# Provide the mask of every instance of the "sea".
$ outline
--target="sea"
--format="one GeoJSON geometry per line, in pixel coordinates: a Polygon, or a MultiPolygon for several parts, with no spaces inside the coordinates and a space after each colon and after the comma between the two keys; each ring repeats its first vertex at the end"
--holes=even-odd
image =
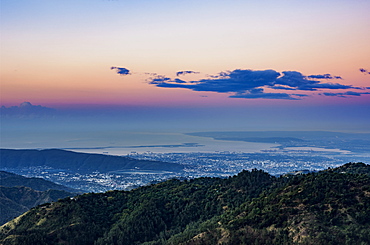
{"type": "Polygon", "coordinates": [[[127,131],[105,130],[107,131],[91,131],[87,132],[79,131],[45,131],[22,134],[22,132],[2,133],[1,148],[16,149],[49,149],[53,148],[69,150],[79,152],[115,155],[125,155],[135,153],[143,153],[147,152],[160,153],[179,153],[202,152],[206,153],[219,152],[239,152],[250,153],[259,152],[272,149],[279,144],[220,140],[215,140],[209,137],[192,136],[184,133],[172,132],[147,132],[137,131],[138,132],[127,131]]]}

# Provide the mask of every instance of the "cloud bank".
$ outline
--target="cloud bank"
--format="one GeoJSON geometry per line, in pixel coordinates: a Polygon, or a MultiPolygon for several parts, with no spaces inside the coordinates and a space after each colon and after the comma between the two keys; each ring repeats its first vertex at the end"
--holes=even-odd
{"type": "Polygon", "coordinates": [[[52,108],[44,107],[40,105],[33,105],[29,102],[23,102],[18,106],[14,106],[8,107],[2,106],[0,109],[0,115],[3,117],[12,117],[31,118],[38,117],[51,116],[55,115],[56,110],[52,108]]]}
{"type": "MultiPolygon", "coordinates": [[[[328,82],[328,80],[343,80],[342,76],[336,76],[329,74],[316,74],[306,76],[297,71],[283,71],[281,73],[271,69],[265,70],[236,69],[231,71],[221,72],[216,75],[209,75],[202,79],[186,81],[186,80],[177,78],[182,75],[190,74],[194,73],[199,75],[199,72],[189,71],[180,71],[176,73],[176,78],[154,74],[147,79],[148,83],[161,88],[178,88],[189,89],[194,91],[224,93],[233,93],[230,98],[258,99],[256,98],[273,99],[300,100],[308,95],[301,92],[313,91],[323,92],[318,95],[343,97],[350,96],[359,96],[363,94],[368,94],[367,92],[359,93],[351,91],[336,93],[327,93],[322,90],[339,90],[367,89],[343,84],[335,82],[328,82]],[[283,91],[295,91],[299,93],[283,92],[283,91]],[[270,91],[279,90],[281,91],[274,93],[270,91]]],[[[125,75],[130,74],[128,69],[124,68],[117,69],[124,69],[125,75]]],[[[121,70],[115,71],[122,76],[121,70]]]]}

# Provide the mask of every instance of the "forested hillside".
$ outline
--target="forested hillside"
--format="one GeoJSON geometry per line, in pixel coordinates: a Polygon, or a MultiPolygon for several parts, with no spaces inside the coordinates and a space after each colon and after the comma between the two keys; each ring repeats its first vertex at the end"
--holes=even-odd
{"type": "Polygon", "coordinates": [[[63,186],[40,178],[29,178],[19,175],[3,171],[0,171],[0,225],[20,215],[33,207],[47,202],[56,201],[59,199],[83,193],[82,191],[63,186]]]}
{"type": "Polygon", "coordinates": [[[274,177],[260,170],[244,171],[236,176],[225,179],[215,178],[201,178],[181,181],[175,179],[129,191],[113,191],[96,194],[92,193],[64,199],[50,204],[45,204],[32,209],[25,214],[1,227],[0,240],[3,244],[159,244],[313,244],[367,244],[370,240],[370,178],[368,174],[369,165],[361,164],[346,164],[346,174],[336,169],[303,175],[274,177]]]}
{"type": "Polygon", "coordinates": [[[3,224],[8,221],[20,215],[25,212],[31,208],[41,204],[53,201],[67,197],[76,195],[76,193],[72,193],[61,190],[55,190],[39,191],[32,189],[28,187],[21,186],[9,187],[0,186],[0,224],[3,224]]]}

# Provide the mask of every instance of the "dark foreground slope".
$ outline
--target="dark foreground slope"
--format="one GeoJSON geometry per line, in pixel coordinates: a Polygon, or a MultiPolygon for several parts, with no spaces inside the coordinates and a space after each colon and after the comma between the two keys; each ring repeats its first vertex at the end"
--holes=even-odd
{"type": "Polygon", "coordinates": [[[83,173],[97,171],[102,173],[119,170],[129,169],[152,170],[156,170],[179,171],[183,170],[183,166],[175,163],[169,163],[154,161],[131,159],[133,158],[126,157],[96,154],[81,153],[56,149],[38,150],[24,150],[4,149],[0,149],[0,156],[1,168],[24,168],[38,166],[46,166],[58,169],[70,170],[71,171],[83,173]]]}
{"type": "Polygon", "coordinates": [[[31,208],[41,204],[49,202],[56,201],[63,198],[76,195],[76,193],[72,193],[61,190],[54,190],[38,191],[25,186],[8,187],[0,186],[0,224],[3,224],[8,221],[20,215],[25,212],[31,208]]]}
{"type": "Polygon", "coordinates": [[[2,171],[0,171],[0,225],[22,214],[31,208],[44,203],[54,201],[69,196],[73,196],[84,192],[67,187],[39,178],[29,178],[19,175],[2,171]]]}
{"type": "MultiPolygon", "coordinates": [[[[370,240],[370,177],[364,174],[340,173],[328,171],[304,175],[275,178],[261,171],[255,170],[251,172],[245,171],[229,179],[209,178],[201,178],[188,181],[171,180],[154,185],[139,188],[129,192],[121,191],[114,191],[98,194],[86,194],[73,198],[67,198],[57,202],[33,208],[22,216],[2,226],[0,230],[0,242],[4,244],[173,244],[344,244],[367,244],[370,240]]],[[[369,165],[358,164],[368,170],[369,165]]],[[[356,163],[351,167],[356,169],[356,163]]]]}

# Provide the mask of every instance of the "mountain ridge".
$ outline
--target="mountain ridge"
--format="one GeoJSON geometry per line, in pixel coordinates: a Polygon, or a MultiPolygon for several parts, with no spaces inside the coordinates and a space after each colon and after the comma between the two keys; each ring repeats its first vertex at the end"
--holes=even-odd
{"type": "Polygon", "coordinates": [[[9,187],[22,186],[31,188],[37,191],[46,191],[50,189],[68,191],[66,192],[77,193],[83,193],[83,191],[64,186],[41,178],[33,177],[25,177],[21,175],[16,174],[4,171],[0,171],[0,186],[9,187]]]}
{"type": "Polygon", "coordinates": [[[0,154],[1,168],[6,169],[39,166],[46,166],[58,169],[62,169],[85,173],[97,171],[104,173],[117,170],[131,169],[154,170],[182,171],[184,167],[180,164],[163,162],[146,160],[139,160],[127,157],[98,154],[76,152],[57,149],[34,150],[34,149],[19,150],[11,149],[0,149],[0,154]]]}

